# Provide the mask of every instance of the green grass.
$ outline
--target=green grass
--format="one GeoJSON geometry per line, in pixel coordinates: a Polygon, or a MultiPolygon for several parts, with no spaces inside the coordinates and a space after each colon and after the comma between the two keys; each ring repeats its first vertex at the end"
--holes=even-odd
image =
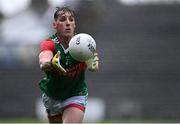
{"type": "Polygon", "coordinates": [[[37,119],[33,118],[0,118],[0,123],[40,123],[37,119]]]}
{"type": "Polygon", "coordinates": [[[180,123],[180,118],[178,119],[148,119],[142,118],[144,119],[126,119],[112,120],[106,120],[102,122],[104,123],[180,123]]]}
{"type": "MultiPolygon", "coordinates": [[[[126,119],[110,120],[105,120],[99,123],[167,123],[165,124],[170,123],[180,123],[180,118],[178,119],[126,119]]],[[[34,118],[0,118],[0,123],[43,123],[38,120],[39,119],[34,118]]]]}

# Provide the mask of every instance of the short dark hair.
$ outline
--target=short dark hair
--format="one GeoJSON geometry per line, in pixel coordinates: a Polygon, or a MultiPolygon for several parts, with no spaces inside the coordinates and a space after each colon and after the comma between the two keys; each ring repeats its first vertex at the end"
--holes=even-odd
{"type": "Polygon", "coordinates": [[[62,6],[64,7],[56,7],[56,10],[54,14],[54,20],[58,20],[57,19],[60,11],[67,12],[69,12],[74,18],[75,16],[75,11],[71,9],[67,6],[62,6]]]}

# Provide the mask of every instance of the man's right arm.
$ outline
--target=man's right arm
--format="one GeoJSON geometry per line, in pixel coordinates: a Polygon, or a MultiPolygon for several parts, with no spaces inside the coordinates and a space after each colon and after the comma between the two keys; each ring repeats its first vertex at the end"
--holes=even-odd
{"type": "Polygon", "coordinates": [[[51,40],[44,40],[46,41],[42,41],[40,45],[40,51],[39,58],[39,62],[41,70],[46,71],[51,70],[52,66],[51,65],[51,60],[53,57],[53,52],[55,48],[55,45],[53,41],[51,40]]]}

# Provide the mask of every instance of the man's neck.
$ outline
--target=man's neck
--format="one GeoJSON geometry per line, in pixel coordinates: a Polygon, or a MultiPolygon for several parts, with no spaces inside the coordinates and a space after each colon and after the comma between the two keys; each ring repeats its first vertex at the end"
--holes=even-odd
{"type": "Polygon", "coordinates": [[[69,47],[69,43],[70,39],[69,37],[62,37],[58,36],[58,40],[61,45],[66,49],[69,47]]]}

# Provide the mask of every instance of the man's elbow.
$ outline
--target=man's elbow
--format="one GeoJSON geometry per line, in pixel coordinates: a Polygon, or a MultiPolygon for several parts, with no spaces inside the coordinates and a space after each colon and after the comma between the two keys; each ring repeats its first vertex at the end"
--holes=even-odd
{"type": "Polygon", "coordinates": [[[51,63],[50,62],[46,62],[44,63],[40,63],[40,69],[43,71],[48,71],[52,69],[51,63]]]}

